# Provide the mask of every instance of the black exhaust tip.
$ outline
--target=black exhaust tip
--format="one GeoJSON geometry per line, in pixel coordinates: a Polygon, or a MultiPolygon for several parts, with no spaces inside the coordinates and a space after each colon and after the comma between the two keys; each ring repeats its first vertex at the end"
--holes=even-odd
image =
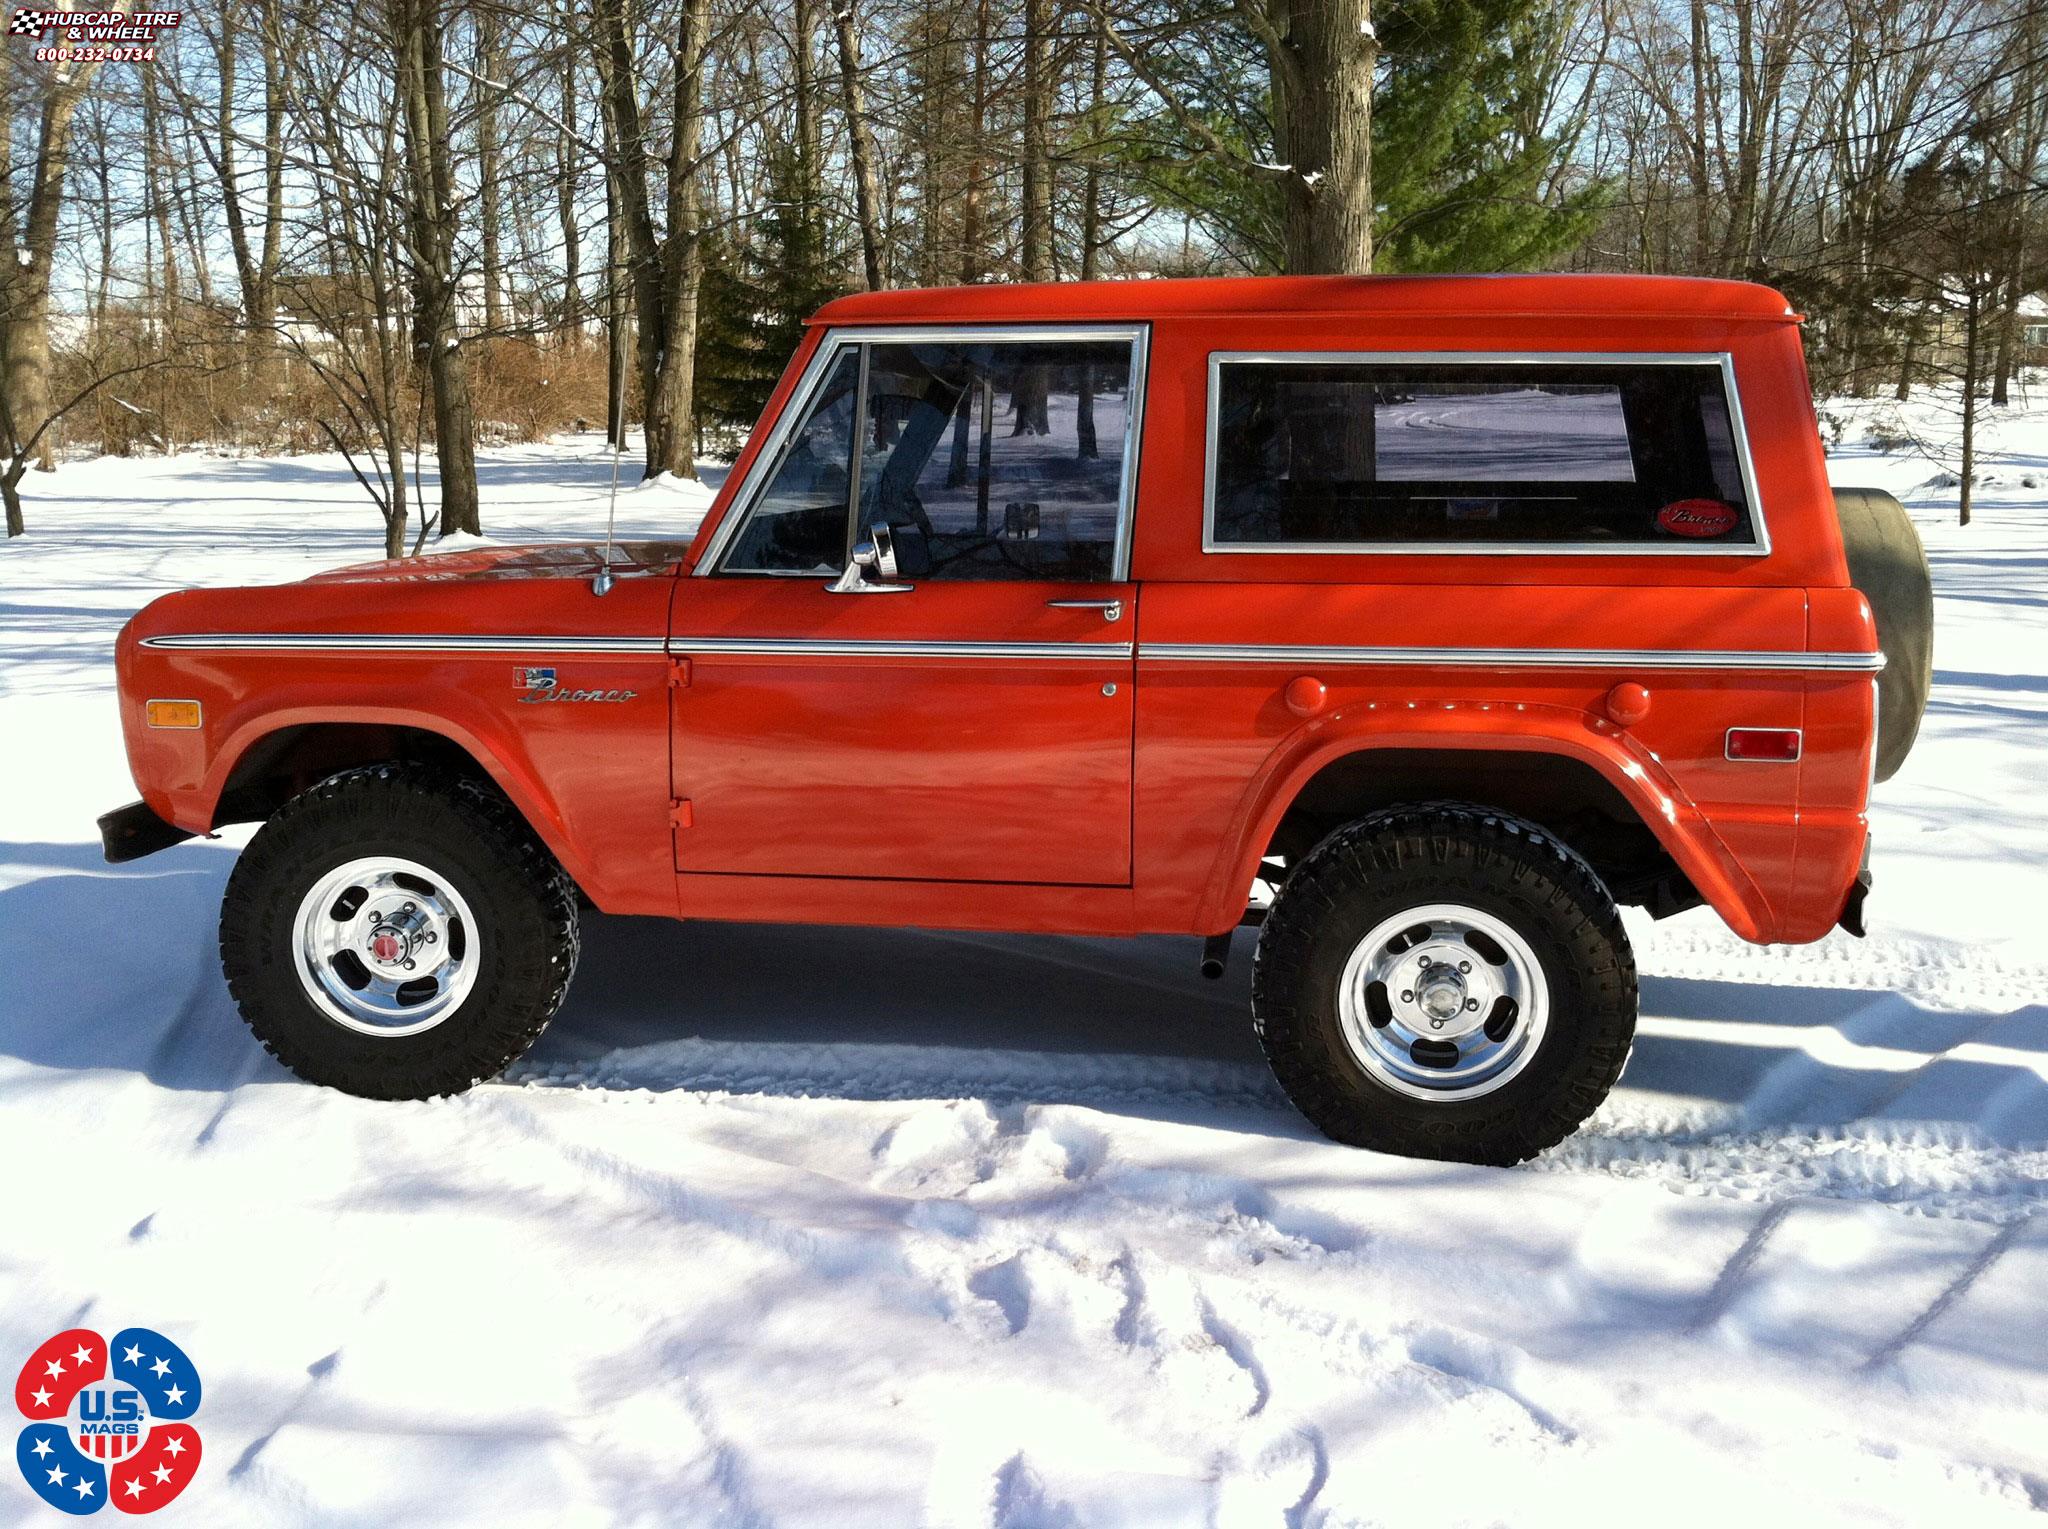
{"type": "Polygon", "coordinates": [[[1207,936],[1199,968],[1201,976],[1208,980],[1218,980],[1225,974],[1231,943],[1231,933],[1207,936]]]}

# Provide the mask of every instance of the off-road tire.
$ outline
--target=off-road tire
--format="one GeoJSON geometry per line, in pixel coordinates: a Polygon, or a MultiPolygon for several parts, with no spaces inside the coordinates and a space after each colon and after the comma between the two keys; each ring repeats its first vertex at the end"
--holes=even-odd
{"type": "Polygon", "coordinates": [[[489,784],[412,763],[385,763],[343,771],[293,798],[268,820],[239,859],[224,896],[220,929],[221,960],[230,990],[249,1027],[269,1052],[302,1078],[371,1099],[417,1099],[456,1093],[501,1072],[537,1039],[566,996],[579,951],[577,894],[573,883],[511,805],[489,784]],[[338,1023],[312,1001],[296,972],[293,918],[318,877],[352,859],[381,854],[403,857],[438,870],[461,895],[474,915],[481,951],[474,984],[458,1006],[431,1028],[410,1036],[366,1035],[338,1023]]]}
{"type": "Polygon", "coordinates": [[[1313,1124],[1337,1142],[1405,1156],[1505,1166],[1525,1160],[1565,1139],[1594,1112],[1620,1076],[1631,1048],[1639,999],[1633,957],[1613,900],[1588,863],[1530,822],[1502,813],[1452,802],[1394,807],[1333,831],[1290,870],[1263,925],[1256,952],[1253,991],[1255,1026],[1269,1063],[1290,1099],[1313,1124]],[[1535,955],[1548,986],[1550,1014],[1537,1048],[1521,1071],[1487,1094],[1455,1100],[1423,1100],[1389,1088],[1363,1066],[1342,1034],[1338,990],[1350,953],[1375,925],[1410,906],[1456,902],[1490,914],[1515,929],[1535,955]]]}

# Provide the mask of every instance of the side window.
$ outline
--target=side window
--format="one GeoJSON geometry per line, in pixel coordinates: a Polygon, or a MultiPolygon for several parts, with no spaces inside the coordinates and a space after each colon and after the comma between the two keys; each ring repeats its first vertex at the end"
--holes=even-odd
{"type": "Polygon", "coordinates": [[[1320,548],[1419,543],[1568,544],[1623,547],[1755,547],[1757,542],[1720,363],[1712,359],[1672,363],[1317,360],[1298,363],[1222,357],[1214,367],[1209,546],[1216,550],[1305,545],[1320,548]]]}
{"type": "Polygon", "coordinates": [[[784,448],[771,479],[755,501],[746,522],[722,566],[726,571],[836,573],[845,566],[849,524],[849,492],[859,374],[859,354],[851,349],[840,357],[812,400],[808,414],[784,448]]]}
{"type": "Polygon", "coordinates": [[[843,345],[752,503],[718,569],[726,573],[834,574],[845,567],[850,544],[879,523],[891,527],[899,572],[904,579],[1103,581],[1115,579],[1120,528],[1127,513],[1134,337],[1119,334],[1098,339],[877,342],[843,345]]]}
{"type": "Polygon", "coordinates": [[[1131,344],[1120,341],[875,344],[869,347],[866,417],[858,502],[858,526],[890,525],[901,573],[908,578],[990,580],[1106,581],[1112,579],[1123,493],[1131,375],[1131,344]]]}

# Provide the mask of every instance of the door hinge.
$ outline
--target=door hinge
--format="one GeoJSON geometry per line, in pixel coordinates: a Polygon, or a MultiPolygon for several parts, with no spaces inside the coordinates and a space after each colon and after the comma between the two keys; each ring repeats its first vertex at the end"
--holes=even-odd
{"type": "Polygon", "coordinates": [[[692,802],[688,799],[671,799],[670,820],[673,827],[681,829],[693,828],[693,817],[692,802]]]}
{"type": "Polygon", "coordinates": [[[670,657],[669,684],[671,688],[687,688],[691,682],[691,660],[687,657],[670,657]]]}

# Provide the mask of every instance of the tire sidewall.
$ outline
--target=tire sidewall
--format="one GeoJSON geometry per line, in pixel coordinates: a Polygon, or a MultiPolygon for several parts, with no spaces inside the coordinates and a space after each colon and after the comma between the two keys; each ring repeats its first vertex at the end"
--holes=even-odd
{"type": "Polygon", "coordinates": [[[262,828],[236,866],[223,912],[223,961],[245,1017],[265,1045],[299,1074],[375,1098],[402,1098],[457,1091],[494,1074],[526,1047],[553,1010],[548,996],[561,982],[549,968],[554,936],[516,851],[456,795],[437,795],[403,780],[372,780],[363,791],[316,794],[262,828]],[[297,913],[316,880],[353,859],[392,857],[417,862],[459,895],[472,914],[476,975],[469,993],[436,1024],[413,1035],[368,1035],[340,1023],[311,997],[299,972],[297,913]],[[364,814],[386,804],[403,807],[386,817],[404,826],[364,830],[364,814]]]}
{"type": "Polygon", "coordinates": [[[1590,867],[1531,824],[1465,806],[1394,809],[1348,825],[1326,838],[1289,874],[1261,932],[1254,975],[1254,1005],[1260,1039],[1282,1088],[1315,1125],[1339,1142],[1405,1155],[1491,1164],[1517,1163],[1563,1139],[1590,1115],[1623,1070],[1632,1039],[1636,1009],[1635,968],[1614,905],[1590,867]],[[1445,1101],[1418,1097],[1390,1087],[1365,1066],[1346,1038],[1339,997],[1346,968],[1359,943],[1375,926],[1407,910],[1440,903],[1463,904],[1503,921],[1528,944],[1549,994],[1546,1027],[1535,1052],[1516,1075],[1484,1094],[1445,1101]]]}
{"type": "Polygon", "coordinates": [[[1515,1114],[1531,1097],[1542,1098],[1570,1074],[1580,1046],[1591,998],[1555,911],[1456,875],[1455,865],[1405,871],[1340,893],[1310,939],[1298,976],[1297,1010],[1313,1019],[1327,1062],[1354,1088],[1370,1092],[1378,1109],[1425,1121],[1466,1123],[1515,1114]],[[1463,904],[1502,920],[1528,943],[1547,991],[1547,1020],[1533,1056],[1512,1078],[1485,1093],[1454,1100],[1423,1099],[1388,1086],[1361,1062],[1346,1036],[1340,996],[1345,970],[1360,940],[1393,915],[1432,903],[1463,904]]]}

